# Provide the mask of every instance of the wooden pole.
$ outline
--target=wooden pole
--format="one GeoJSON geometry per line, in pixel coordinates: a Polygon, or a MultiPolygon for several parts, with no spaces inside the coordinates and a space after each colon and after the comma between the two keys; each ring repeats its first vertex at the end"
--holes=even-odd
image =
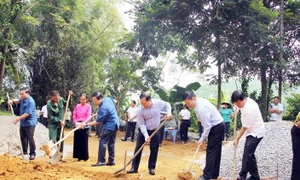
{"type": "MultiPolygon", "coordinates": [[[[233,161],[233,179],[236,179],[236,147],[234,146],[233,161]]],[[[236,137],[236,131],[237,117],[237,112],[234,112],[234,140],[236,137]]]]}

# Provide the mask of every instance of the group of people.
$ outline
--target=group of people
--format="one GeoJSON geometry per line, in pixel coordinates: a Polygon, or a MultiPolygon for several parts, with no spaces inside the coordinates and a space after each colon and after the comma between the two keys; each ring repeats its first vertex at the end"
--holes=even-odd
{"type": "MultiPolygon", "coordinates": [[[[89,127],[99,124],[103,124],[103,131],[99,143],[98,161],[91,166],[111,166],[115,165],[115,146],[116,134],[119,127],[119,121],[115,106],[115,100],[110,97],[105,97],[99,92],[92,93],[92,101],[98,109],[96,121],[88,122],[84,122],[91,114],[92,110],[90,105],[86,103],[87,98],[85,94],[80,97],[80,103],[75,108],[73,114],[73,121],[76,127],[81,129],[74,134],[74,157],[80,160],[88,160],[88,149],[87,140],[89,127]],[[106,147],[108,147],[108,160],[105,159],[106,147]]],[[[183,100],[186,106],[185,109],[190,108],[194,109],[198,120],[204,128],[198,143],[200,147],[205,142],[207,142],[206,155],[206,165],[199,180],[217,179],[219,175],[221,158],[222,143],[225,131],[225,122],[217,108],[210,102],[203,98],[197,98],[195,94],[191,91],[186,91],[183,96],[183,100]]],[[[236,113],[240,111],[241,117],[242,127],[233,143],[236,148],[238,146],[240,138],[245,134],[246,138],[242,161],[242,166],[239,175],[238,180],[260,180],[255,154],[256,149],[263,138],[265,131],[263,119],[257,103],[252,99],[246,96],[243,91],[235,90],[231,97],[231,101],[234,105],[233,110],[236,113]],[[249,172],[250,177],[246,178],[249,172]]],[[[150,143],[150,154],[148,163],[149,175],[155,175],[155,170],[159,147],[159,136],[156,132],[161,126],[161,112],[165,110],[166,114],[165,119],[168,120],[172,119],[171,108],[170,104],[165,101],[151,98],[151,95],[147,92],[140,93],[140,101],[141,105],[134,113],[128,109],[129,117],[129,122],[138,122],[138,133],[136,142],[135,153],[146,143],[150,143]]],[[[35,146],[33,138],[34,131],[37,121],[35,103],[27,87],[20,90],[20,99],[14,99],[7,102],[10,104],[14,102],[21,103],[20,116],[13,123],[21,122],[21,134],[23,153],[27,155],[28,143],[30,148],[30,159],[35,159],[35,146]]],[[[47,104],[48,116],[49,136],[53,141],[58,141],[60,131],[64,125],[63,118],[66,101],[60,97],[58,91],[52,91],[50,95],[52,100],[47,104]]],[[[299,145],[299,128],[300,114],[299,119],[291,130],[294,156],[291,180],[295,180],[300,178],[300,174],[297,170],[300,158],[297,152],[299,145]]],[[[132,162],[131,169],[126,173],[138,173],[142,150],[132,162]]],[[[282,113],[282,109],[276,107],[278,103],[270,108],[269,112],[278,114],[282,113]]],[[[183,127],[189,126],[189,123],[183,122],[190,117],[185,114],[181,113],[183,127]]],[[[184,129],[181,137],[186,140],[187,136],[184,129]]],[[[133,109],[136,102],[131,102],[133,109]]],[[[71,90],[68,95],[73,95],[71,90]]],[[[133,123],[132,128],[137,124],[133,123]]]]}

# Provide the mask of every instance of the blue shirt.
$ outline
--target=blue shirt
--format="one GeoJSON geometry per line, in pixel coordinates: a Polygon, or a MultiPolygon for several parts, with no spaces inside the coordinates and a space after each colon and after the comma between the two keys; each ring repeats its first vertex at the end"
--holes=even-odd
{"type": "Polygon", "coordinates": [[[230,122],[230,117],[233,112],[232,109],[228,108],[227,109],[223,108],[221,108],[220,111],[222,117],[225,123],[226,122],[230,122]]]}
{"type": "Polygon", "coordinates": [[[198,121],[200,121],[202,126],[203,126],[203,132],[199,141],[203,142],[208,136],[210,132],[211,128],[223,122],[223,118],[221,116],[219,112],[213,104],[206,99],[202,98],[197,98],[196,106],[194,108],[198,121]]]}
{"type": "Polygon", "coordinates": [[[35,102],[31,96],[29,96],[26,100],[20,99],[19,98],[20,106],[20,115],[24,115],[22,114],[26,113],[30,115],[26,118],[21,120],[20,123],[21,127],[25,127],[34,126],[36,125],[38,121],[37,122],[36,111],[36,106],[35,102]]]}
{"type": "Polygon", "coordinates": [[[117,112],[115,107],[113,98],[109,97],[105,97],[99,106],[98,113],[96,121],[99,122],[103,123],[103,129],[114,131],[116,130],[116,126],[118,128],[120,123],[118,117],[117,112]]]}
{"type": "Polygon", "coordinates": [[[147,138],[149,137],[147,130],[154,130],[159,126],[160,122],[160,116],[161,111],[166,110],[167,114],[170,115],[171,115],[171,107],[169,103],[165,101],[156,99],[152,99],[152,105],[150,106],[151,107],[146,109],[142,106],[141,105],[138,111],[137,116],[137,118],[139,123],[139,127],[143,135],[147,138]]]}

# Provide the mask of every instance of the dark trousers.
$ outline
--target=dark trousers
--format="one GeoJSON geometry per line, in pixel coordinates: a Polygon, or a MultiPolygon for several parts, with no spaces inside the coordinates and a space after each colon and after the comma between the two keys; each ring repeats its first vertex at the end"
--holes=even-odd
{"type": "Polygon", "coordinates": [[[300,128],[298,128],[295,126],[293,126],[291,130],[292,146],[293,153],[292,170],[291,180],[299,180],[300,178],[300,169],[299,171],[300,163],[300,156],[299,152],[300,146],[300,128]]]}
{"type": "Polygon", "coordinates": [[[127,126],[126,133],[124,138],[126,141],[128,137],[131,137],[132,142],[134,139],[135,134],[136,122],[127,122],[127,126]]]}
{"type": "Polygon", "coordinates": [[[103,129],[102,135],[100,139],[99,145],[98,156],[98,162],[103,163],[107,162],[106,161],[105,154],[106,156],[106,145],[108,148],[108,156],[109,154],[108,162],[110,163],[114,163],[115,151],[115,143],[117,130],[117,126],[116,126],[114,131],[109,130],[105,129],[103,129]]]}
{"type": "MultiPolygon", "coordinates": [[[[150,145],[150,154],[148,162],[148,169],[155,169],[156,165],[157,158],[158,154],[159,144],[159,136],[160,135],[156,134],[151,138],[150,145]]],[[[139,131],[137,138],[136,146],[134,154],[136,154],[136,153],[139,149],[145,142],[145,138],[143,134],[139,131]]],[[[142,154],[142,150],[132,162],[132,169],[138,170],[142,154]]],[[[153,130],[148,130],[148,135],[151,136],[151,134],[155,131],[153,130]]]]}
{"type": "Polygon", "coordinates": [[[221,158],[222,144],[223,138],[224,136],[225,126],[223,122],[211,128],[210,132],[208,136],[208,143],[206,151],[206,165],[203,171],[203,177],[206,179],[217,179],[217,178],[219,175],[221,158]]]}
{"type": "Polygon", "coordinates": [[[258,145],[262,139],[263,138],[257,138],[250,135],[246,137],[246,139],[244,149],[243,157],[242,161],[242,165],[240,173],[239,172],[240,177],[244,177],[245,178],[247,177],[247,173],[249,172],[252,178],[255,179],[259,180],[260,179],[259,177],[256,159],[255,154],[254,154],[258,145]]]}
{"type": "Polygon", "coordinates": [[[203,128],[201,124],[202,123],[198,121],[198,128],[199,136],[200,138],[203,132],[203,128]]]}
{"type": "MultiPolygon", "coordinates": [[[[53,124],[48,124],[49,128],[49,140],[52,140],[53,143],[55,143],[59,141],[60,140],[60,136],[62,128],[60,124],[61,123],[51,123],[53,124]]],[[[64,142],[63,140],[60,144],[60,152],[63,152],[64,142]]],[[[62,137],[61,138],[65,137],[64,136],[64,133],[62,133],[62,137]]]]}
{"type": "Polygon", "coordinates": [[[73,153],[73,158],[78,158],[78,160],[85,160],[85,161],[89,159],[88,142],[89,136],[89,132],[90,128],[85,128],[83,129],[77,130],[74,132],[74,136],[73,153]]]}
{"type": "Polygon", "coordinates": [[[230,122],[225,122],[225,138],[227,141],[230,136],[230,122]]]}
{"type": "Polygon", "coordinates": [[[43,116],[41,121],[43,125],[47,128],[48,126],[48,118],[45,118],[43,116]]]}
{"type": "Polygon", "coordinates": [[[30,155],[35,155],[36,145],[35,146],[34,136],[35,126],[31,126],[27,127],[21,127],[20,130],[20,134],[21,142],[23,150],[23,153],[26,154],[28,153],[28,145],[29,143],[30,151],[30,155]]]}
{"type": "Polygon", "coordinates": [[[103,127],[103,123],[100,123],[96,125],[96,135],[100,138],[102,135],[103,127]]]}
{"type": "MultiPolygon", "coordinates": [[[[158,132],[159,144],[162,144],[164,136],[164,132],[165,126],[162,126],[160,130],[158,132]]],[[[160,124],[161,124],[161,123],[160,122],[160,124]]]]}
{"type": "Polygon", "coordinates": [[[190,121],[188,120],[182,120],[180,126],[180,136],[181,140],[185,142],[188,141],[188,127],[190,127],[190,121]]]}

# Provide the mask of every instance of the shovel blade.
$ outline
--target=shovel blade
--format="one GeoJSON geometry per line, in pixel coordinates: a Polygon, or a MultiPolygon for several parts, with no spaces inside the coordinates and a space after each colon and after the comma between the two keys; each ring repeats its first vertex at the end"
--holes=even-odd
{"type": "Polygon", "coordinates": [[[50,162],[51,164],[55,164],[59,163],[60,160],[62,156],[62,154],[58,149],[50,158],[50,162]]]}
{"type": "Polygon", "coordinates": [[[120,169],[115,172],[114,171],[114,175],[115,175],[121,172],[126,168],[124,167],[120,169]]]}

